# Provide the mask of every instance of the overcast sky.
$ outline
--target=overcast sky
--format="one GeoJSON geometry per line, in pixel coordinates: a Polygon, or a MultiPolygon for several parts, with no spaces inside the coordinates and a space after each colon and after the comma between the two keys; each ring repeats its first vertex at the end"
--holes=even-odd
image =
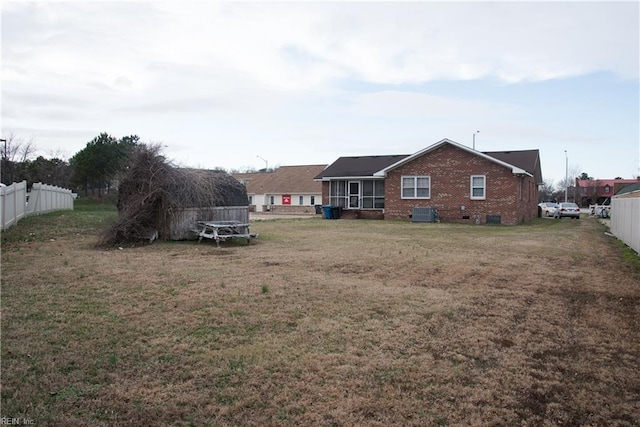
{"type": "Polygon", "coordinates": [[[164,144],[167,157],[186,167],[262,168],[267,165],[329,164],[341,156],[414,153],[446,137],[470,147],[476,130],[476,149],[482,151],[540,149],[543,177],[557,182],[565,176],[565,149],[571,171],[584,171],[596,178],[633,177],[640,174],[639,2],[446,2],[335,2],[331,3],[167,2],[2,2],[2,135],[32,140],[45,156],[71,157],[102,131],[118,137],[137,133],[144,142],[164,144]]]}

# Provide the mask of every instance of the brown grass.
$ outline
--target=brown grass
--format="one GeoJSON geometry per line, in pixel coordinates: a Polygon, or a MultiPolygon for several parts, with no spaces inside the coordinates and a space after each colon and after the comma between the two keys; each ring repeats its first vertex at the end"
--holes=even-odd
{"type": "Polygon", "coordinates": [[[158,243],[149,246],[106,251],[92,249],[97,234],[67,235],[51,240],[2,243],[2,416],[31,418],[39,425],[255,425],[385,426],[474,425],[637,425],[640,412],[640,275],[620,258],[619,250],[596,221],[585,218],[579,221],[542,219],[523,226],[499,227],[376,221],[279,220],[253,223],[251,231],[261,235],[252,245],[226,244],[219,249],[207,242],[158,243]]]}

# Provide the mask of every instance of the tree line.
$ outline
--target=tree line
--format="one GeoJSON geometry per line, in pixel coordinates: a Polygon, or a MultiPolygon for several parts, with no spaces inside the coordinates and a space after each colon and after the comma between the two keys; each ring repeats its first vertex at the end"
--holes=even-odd
{"type": "Polygon", "coordinates": [[[86,146],[67,161],[55,156],[49,159],[39,156],[33,159],[36,149],[32,140],[25,142],[12,135],[1,141],[0,148],[2,152],[0,178],[2,183],[9,184],[26,180],[29,185],[36,182],[41,182],[66,188],[72,188],[85,195],[92,194],[100,196],[109,191],[111,186],[125,169],[128,161],[141,144],[139,136],[131,135],[118,138],[106,133],[102,133],[88,142],[86,146]]]}
{"type": "MultiPolygon", "coordinates": [[[[111,190],[111,186],[115,183],[126,169],[128,161],[142,144],[138,135],[131,135],[118,138],[103,132],[88,142],[86,146],[67,161],[55,156],[49,159],[42,156],[32,159],[36,149],[33,140],[23,141],[12,135],[1,141],[0,148],[2,152],[1,182],[7,184],[24,180],[30,185],[35,182],[41,182],[65,188],[72,188],[77,192],[86,195],[91,194],[101,196],[111,190]]],[[[539,193],[540,201],[551,201],[563,198],[565,186],[572,187],[576,181],[570,177],[568,182],[562,180],[557,184],[546,180],[539,193]]],[[[245,172],[269,172],[278,168],[258,170],[248,168],[244,170],[232,170],[228,173],[245,172]]],[[[585,172],[572,171],[570,175],[583,179],[594,179],[585,172]]]]}

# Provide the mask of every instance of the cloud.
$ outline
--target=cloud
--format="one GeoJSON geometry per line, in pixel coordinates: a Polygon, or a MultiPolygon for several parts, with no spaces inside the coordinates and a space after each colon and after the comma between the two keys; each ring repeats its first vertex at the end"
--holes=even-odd
{"type": "MultiPolygon", "coordinates": [[[[348,151],[364,154],[389,152],[409,153],[444,137],[467,143],[481,121],[480,141],[493,129],[512,141],[581,138],[566,130],[569,117],[561,123],[531,123],[529,101],[509,98],[514,92],[503,91],[499,102],[491,99],[493,93],[465,95],[451,84],[442,91],[433,90],[441,82],[482,81],[487,90],[523,83],[604,74],[637,83],[639,71],[639,4],[635,2],[274,2],[61,2],[3,3],[2,18],[3,128],[32,130],[40,141],[73,139],[74,150],[103,130],[118,136],[135,133],[146,139],[162,141],[178,149],[185,163],[202,157],[202,148],[227,142],[255,157],[256,145],[280,158],[312,158],[311,149],[324,153],[323,162],[348,151]]],[[[216,149],[206,155],[233,166],[242,153],[223,159],[216,149]]]]}
{"type": "Polygon", "coordinates": [[[395,91],[391,90],[384,90],[371,93],[367,93],[354,96],[346,109],[352,114],[363,115],[378,118],[412,120],[447,120],[448,118],[472,115],[481,120],[491,116],[501,116],[512,112],[512,107],[492,105],[485,102],[461,99],[453,97],[437,96],[426,93],[395,91]]]}
{"type": "Polygon", "coordinates": [[[349,78],[388,84],[421,83],[436,80],[461,80],[493,78],[509,82],[551,79],[607,71],[632,80],[638,76],[638,3],[563,2],[529,3],[446,3],[440,2],[410,3],[177,3],[131,2],[61,3],[28,3],[23,8],[14,7],[3,13],[3,70],[10,81],[36,77],[61,82],[84,81],[102,84],[114,90],[144,91],[156,82],[149,63],[160,62],[234,70],[251,84],[286,90],[310,90],[327,87],[337,80],[349,78]]]}

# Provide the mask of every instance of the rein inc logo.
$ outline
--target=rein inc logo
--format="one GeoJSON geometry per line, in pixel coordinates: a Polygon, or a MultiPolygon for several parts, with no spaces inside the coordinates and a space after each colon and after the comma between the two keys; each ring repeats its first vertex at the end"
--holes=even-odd
{"type": "Polygon", "coordinates": [[[35,421],[33,419],[23,418],[4,417],[0,417],[0,425],[35,425],[35,421]]]}

